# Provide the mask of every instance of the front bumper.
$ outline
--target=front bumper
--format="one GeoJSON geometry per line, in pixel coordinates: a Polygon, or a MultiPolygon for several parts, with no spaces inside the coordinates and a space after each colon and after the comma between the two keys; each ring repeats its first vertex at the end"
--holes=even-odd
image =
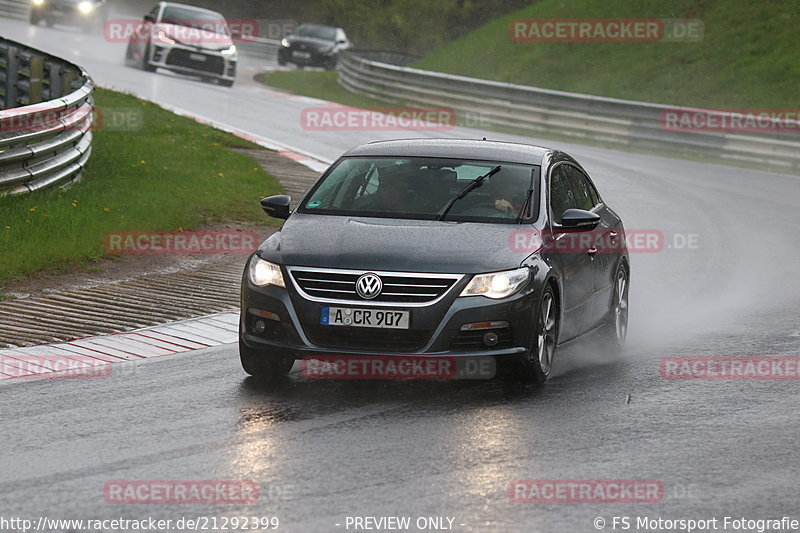
{"type": "Polygon", "coordinates": [[[170,70],[182,73],[202,76],[231,81],[235,79],[238,60],[237,55],[226,55],[219,52],[187,46],[178,43],[170,44],[155,40],[150,47],[150,56],[147,61],[151,66],[170,70]]]}
{"type": "Polygon", "coordinates": [[[509,359],[520,360],[526,357],[533,343],[533,328],[539,295],[529,288],[500,301],[481,297],[457,297],[471,278],[466,275],[440,300],[430,305],[417,307],[391,306],[392,310],[408,310],[411,314],[410,330],[394,330],[320,325],[320,313],[323,306],[334,306],[348,308],[376,308],[367,301],[333,304],[310,301],[299,295],[286,274],[288,288],[252,286],[245,271],[242,284],[240,339],[245,346],[267,357],[274,356],[298,359],[316,356],[431,356],[461,358],[489,356],[501,360],[509,359]],[[485,322],[505,322],[507,326],[475,331],[461,331],[464,325],[485,322]],[[497,335],[496,344],[488,346],[483,336],[490,332],[497,335]],[[258,320],[264,329],[256,334],[258,320]]]}
{"type": "Polygon", "coordinates": [[[282,47],[278,48],[278,58],[281,63],[292,63],[305,66],[323,66],[336,58],[335,54],[329,52],[325,52],[305,50],[297,50],[293,48],[282,47]]]}

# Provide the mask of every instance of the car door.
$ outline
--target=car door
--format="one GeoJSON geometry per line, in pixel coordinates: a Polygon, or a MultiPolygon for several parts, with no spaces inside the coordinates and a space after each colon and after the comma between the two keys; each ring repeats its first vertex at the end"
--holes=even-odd
{"type": "Polygon", "coordinates": [[[621,239],[623,238],[620,218],[602,202],[596,189],[588,176],[576,166],[568,165],[568,171],[572,190],[579,208],[591,211],[600,216],[600,222],[594,231],[592,240],[594,252],[592,264],[594,272],[594,284],[591,310],[587,316],[587,326],[591,328],[599,324],[606,316],[610,308],[615,271],[620,254],[621,239]]]}
{"type": "Polygon", "coordinates": [[[549,203],[552,235],[546,237],[546,252],[552,261],[561,266],[562,281],[563,319],[558,341],[570,340],[588,330],[587,321],[591,319],[594,287],[593,255],[586,244],[581,241],[574,232],[565,232],[560,228],[561,216],[567,209],[578,207],[569,175],[569,166],[565,163],[557,163],[551,168],[549,182],[549,203]]]}

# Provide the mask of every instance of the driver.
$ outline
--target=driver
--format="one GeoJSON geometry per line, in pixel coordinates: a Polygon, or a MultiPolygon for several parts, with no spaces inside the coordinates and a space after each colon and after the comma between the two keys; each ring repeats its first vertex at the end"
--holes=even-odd
{"type": "Polygon", "coordinates": [[[489,185],[490,193],[494,208],[503,213],[509,215],[519,216],[520,212],[523,207],[523,203],[519,198],[519,185],[517,180],[511,179],[510,176],[499,174],[499,175],[489,179],[489,185]]]}

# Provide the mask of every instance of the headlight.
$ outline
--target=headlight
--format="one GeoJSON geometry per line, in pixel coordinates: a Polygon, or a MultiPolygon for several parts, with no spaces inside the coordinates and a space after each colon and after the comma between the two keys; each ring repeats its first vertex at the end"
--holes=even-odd
{"type": "Polygon", "coordinates": [[[279,266],[259,258],[258,256],[254,255],[249,264],[249,280],[255,285],[261,287],[272,285],[281,287],[285,287],[283,277],[279,266]]]}
{"type": "Polygon", "coordinates": [[[38,6],[40,6],[44,4],[44,0],[32,0],[33,5],[38,6]]]}
{"type": "Polygon", "coordinates": [[[175,40],[174,40],[167,36],[165,32],[163,30],[159,31],[157,36],[159,40],[167,44],[175,44],[175,40]]]}
{"type": "Polygon", "coordinates": [[[78,8],[81,13],[86,14],[91,13],[94,9],[94,5],[91,1],[87,0],[84,0],[78,4],[78,8]]]}
{"type": "Polygon", "coordinates": [[[281,44],[282,46],[287,48],[291,46],[291,44],[288,40],[287,38],[283,38],[281,42],[281,44]]]}
{"type": "Polygon", "coordinates": [[[237,49],[235,45],[231,45],[230,48],[229,48],[220,52],[224,55],[233,55],[237,53],[237,49]]]}
{"type": "Polygon", "coordinates": [[[515,270],[485,274],[475,276],[459,296],[483,296],[494,299],[500,299],[510,296],[520,290],[530,277],[530,271],[526,266],[515,270]]]}

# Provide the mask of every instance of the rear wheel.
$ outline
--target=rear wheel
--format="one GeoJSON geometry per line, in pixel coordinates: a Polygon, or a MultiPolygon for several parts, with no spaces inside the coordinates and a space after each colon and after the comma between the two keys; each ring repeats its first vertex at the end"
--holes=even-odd
{"type": "Polygon", "coordinates": [[[263,379],[277,379],[287,376],[295,361],[291,358],[271,355],[251,349],[240,340],[239,343],[239,351],[241,363],[244,370],[252,376],[263,379]]]}

